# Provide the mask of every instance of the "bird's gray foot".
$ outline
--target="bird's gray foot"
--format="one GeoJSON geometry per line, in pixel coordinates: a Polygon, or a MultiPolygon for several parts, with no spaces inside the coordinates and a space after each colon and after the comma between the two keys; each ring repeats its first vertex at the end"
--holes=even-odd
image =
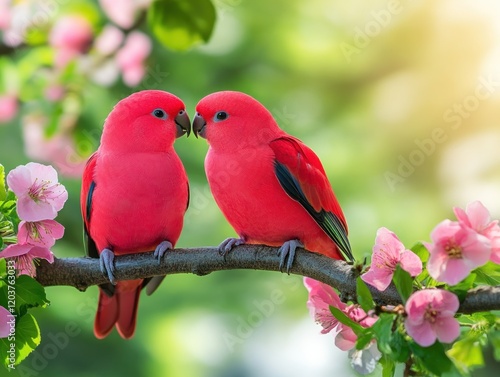
{"type": "Polygon", "coordinates": [[[286,264],[286,273],[289,274],[295,258],[295,253],[297,246],[302,248],[305,246],[298,240],[291,240],[286,242],[282,245],[278,251],[278,255],[280,256],[280,263],[279,268],[282,273],[286,264]]]}
{"type": "Polygon", "coordinates": [[[114,274],[115,270],[114,261],[114,254],[112,250],[106,248],[101,251],[99,259],[100,261],[100,268],[103,274],[107,276],[110,282],[114,285],[116,284],[116,280],[114,274]]]}
{"type": "Polygon", "coordinates": [[[231,251],[233,247],[245,244],[245,240],[241,238],[227,238],[218,246],[218,250],[220,255],[224,257],[231,251]]]}
{"type": "Polygon", "coordinates": [[[156,248],[153,255],[156,260],[157,258],[159,264],[161,263],[161,259],[164,255],[167,250],[172,249],[173,249],[173,246],[171,242],[164,240],[166,241],[162,241],[156,248]]]}

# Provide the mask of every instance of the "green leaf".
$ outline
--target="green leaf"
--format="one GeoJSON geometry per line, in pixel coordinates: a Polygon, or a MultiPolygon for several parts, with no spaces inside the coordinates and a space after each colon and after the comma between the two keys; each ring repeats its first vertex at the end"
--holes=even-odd
{"type": "Polygon", "coordinates": [[[473,271],[476,273],[477,277],[476,281],[479,283],[484,283],[488,285],[497,286],[495,285],[500,285],[500,265],[494,263],[491,261],[473,271]]]}
{"type": "Polygon", "coordinates": [[[395,374],[395,369],[396,365],[395,362],[385,355],[383,355],[381,359],[379,361],[382,366],[382,377],[393,377],[395,374]]]}
{"type": "Polygon", "coordinates": [[[148,12],[148,24],[153,33],[160,42],[165,46],[173,50],[180,51],[184,51],[201,42],[207,42],[211,35],[214,27],[216,16],[215,8],[210,0],[155,0],[151,5],[148,12]]]}
{"type": "Polygon", "coordinates": [[[497,331],[490,333],[488,337],[491,343],[492,347],[494,351],[494,357],[496,361],[500,361],[500,331],[497,331]]]}
{"type": "MultiPolygon", "coordinates": [[[[5,276],[7,272],[6,265],[6,260],[7,259],[3,258],[1,259],[0,260],[0,278],[4,277],[5,276]]],[[[1,288],[1,283],[0,286],[1,288]]]]}
{"type": "Polygon", "coordinates": [[[419,242],[412,246],[410,250],[414,252],[422,261],[424,263],[428,261],[430,253],[429,252],[422,242],[419,242]]]}
{"type": "Polygon", "coordinates": [[[393,334],[391,340],[390,345],[392,352],[393,359],[397,362],[403,363],[407,361],[410,355],[410,349],[407,341],[405,337],[400,331],[396,330],[393,334]]]}
{"type": "Polygon", "coordinates": [[[396,270],[394,274],[393,281],[400,296],[401,296],[403,303],[407,303],[406,302],[413,292],[413,280],[409,273],[401,268],[401,267],[398,263],[396,270]]]}
{"type": "Polygon", "coordinates": [[[330,306],[330,310],[333,316],[341,323],[351,328],[353,331],[357,336],[362,336],[364,333],[364,328],[358,323],[350,318],[343,312],[339,309],[335,307],[330,306]]]}
{"type": "Polygon", "coordinates": [[[363,328],[363,333],[358,335],[357,334],[356,347],[357,350],[361,350],[365,349],[372,340],[374,338],[374,334],[371,328],[363,328]]]}
{"type": "Polygon", "coordinates": [[[15,303],[16,311],[21,314],[25,313],[27,309],[34,307],[46,307],[49,302],[46,297],[45,290],[43,286],[34,279],[27,275],[22,275],[16,278],[15,285],[16,301],[15,303]]]}
{"type": "Polygon", "coordinates": [[[452,362],[445,352],[442,343],[436,342],[432,345],[428,347],[422,347],[414,342],[410,342],[409,346],[415,357],[417,357],[423,366],[432,373],[439,376],[454,369],[454,366],[452,362]]]}
{"type": "Polygon", "coordinates": [[[15,328],[15,333],[6,338],[0,339],[0,353],[3,364],[9,369],[9,364],[13,367],[20,364],[40,343],[41,339],[40,330],[35,318],[30,314],[26,314],[21,317],[17,317],[15,328]],[[9,358],[12,349],[16,357],[11,360],[9,358]]]}
{"type": "Polygon", "coordinates": [[[448,289],[452,292],[457,295],[461,303],[465,300],[468,290],[472,288],[476,279],[477,274],[471,273],[464,280],[453,286],[449,286],[448,289]]]}
{"type": "Polygon", "coordinates": [[[392,328],[394,320],[394,315],[386,313],[382,313],[377,321],[373,324],[372,329],[375,335],[377,342],[378,348],[382,353],[387,354],[391,354],[392,350],[390,344],[392,336],[392,328]]]}
{"type": "Polygon", "coordinates": [[[4,201],[6,199],[7,193],[5,185],[5,173],[4,166],[0,164],[0,201],[4,201]]]}
{"type": "Polygon", "coordinates": [[[370,310],[374,308],[375,304],[371,293],[368,287],[365,282],[360,278],[362,277],[358,277],[356,283],[357,302],[366,313],[370,310]]]}
{"type": "Polygon", "coordinates": [[[481,344],[477,336],[470,336],[456,342],[455,342],[450,350],[448,350],[447,355],[454,361],[456,365],[462,373],[469,373],[473,369],[484,365],[484,361],[481,344]]]}

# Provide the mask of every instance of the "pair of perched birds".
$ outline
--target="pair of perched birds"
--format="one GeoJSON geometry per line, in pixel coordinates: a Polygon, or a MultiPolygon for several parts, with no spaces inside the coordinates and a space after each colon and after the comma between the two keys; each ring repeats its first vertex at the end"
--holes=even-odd
{"type": "MultiPolygon", "coordinates": [[[[182,230],[183,220],[189,201],[188,179],[183,164],[173,148],[175,139],[191,132],[191,124],[183,102],[177,97],[167,92],[155,90],[146,90],[131,95],[118,103],[106,119],[99,148],[89,159],[83,175],[81,201],[88,255],[100,259],[101,269],[109,277],[110,283],[101,285],[94,330],[97,339],[106,337],[115,325],[122,338],[131,338],[135,330],[138,301],[142,288],[148,285],[148,293],[155,289],[163,277],[115,282],[114,274],[114,256],[155,250],[154,257],[159,259],[170,249],[174,248],[182,230]]],[[[281,130],[269,111],[254,98],[239,92],[224,91],[208,95],[198,103],[192,127],[194,134],[207,139],[209,148],[205,161],[206,175],[214,198],[228,221],[234,228],[240,238],[228,238],[220,244],[219,250],[222,254],[230,252],[233,247],[246,243],[280,246],[280,266],[288,271],[292,265],[296,247],[302,247],[335,259],[353,259],[347,235],[347,224],[319,159],[314,152],[300,141],[281,130]]]]}

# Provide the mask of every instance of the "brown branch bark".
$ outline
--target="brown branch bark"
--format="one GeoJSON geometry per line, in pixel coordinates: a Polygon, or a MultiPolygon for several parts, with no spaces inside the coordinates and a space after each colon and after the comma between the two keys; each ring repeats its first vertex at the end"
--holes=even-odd
{"type": "MultiPolygon", "coordinates": [[[[125,280],[180,273],[191,273],[202,276],[217,271],[235,269],[248,269],[274,271],[279,271],[279,258],[277,254],[277,248],[259,245],[243,245],[235,248],[224,258],[219,255],[215,247],[180,249],[167,252],[160,264],[153,258],[152,253],[145,253],[115,257],[116,275],[117,280],[125,280]]],[[[307,276],[327,284],[339,290],[345,299],[355,299],[356,283],[358,272],[345,262],[333,260],[322,255],[298,249],[291,273],[298,275],[307,276]]],[[[98,259],[83,257],[56,259],[52,265],[44,261],[37,267],[37,280],[44,286],[66,285],[75,287],[80,290],[84,290],[90,286],[108,282],[107,278],[100,272],[98,259]]],[[[469,291],[466,298],[460,307],[460,313],[466,313],[494,310],[500,310],[500,287],[481,287],[469,291]]],[[[402,302],[395,288],[392,284],[384,292],[380,292],[370,286],[374,300],[381,305],[396,305],[402,302]]]]}

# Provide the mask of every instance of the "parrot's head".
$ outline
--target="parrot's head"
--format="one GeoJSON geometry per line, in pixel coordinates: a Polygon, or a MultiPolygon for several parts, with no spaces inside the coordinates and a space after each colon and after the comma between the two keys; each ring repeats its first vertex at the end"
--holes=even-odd
{"type": "Polygon", "coordinates": [[[212,148],[241,148],[245,146],[253,146],[261,144],[266,144],[282,132],[271,114],[262,104],[252,97],[244,93],[231,91],[223,91],[213,93],[201,99],[196,107],[196,113],[193,123],[193,132],[196,137],[200,136],[206,139],[212,148]]]}
{"type": "Polygon", "coordinates": [[[176,138],[190,134],[191,125],[182,100],[170,93],[158,90],[144,90],[131,95],[117,103],[105,121],[101,142],[101,146],[109,150],[117,150],[131,152],[150,152],[165,151],[171,148],[176,138]]]}

